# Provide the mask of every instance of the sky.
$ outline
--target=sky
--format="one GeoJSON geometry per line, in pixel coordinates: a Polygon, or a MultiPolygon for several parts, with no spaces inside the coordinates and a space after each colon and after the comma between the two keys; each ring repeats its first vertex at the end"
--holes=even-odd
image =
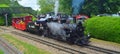
{"type": "Polygon", "coordinates": [[[22,0],[17,2],[19,3],[19,4],[25,7],[30,7],[34,10],[38,10],[40,6],[37,4],[37,0],[22,0]]]}

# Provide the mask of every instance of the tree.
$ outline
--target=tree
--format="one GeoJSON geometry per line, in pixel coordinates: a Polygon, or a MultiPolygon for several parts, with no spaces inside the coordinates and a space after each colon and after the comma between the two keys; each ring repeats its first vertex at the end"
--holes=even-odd
{"type": "Polygon", "coordinates": [[[67,14],[71,14],[72,13],[72,9],[71,6],[72,8],[71,2],[72,4],[72,0],[60,0],[60,12],[63,12],[67,14]]]}
{"type": "MultiPolygon", "coordinates": [[[[109,14],[114,13],[118,13],[116,12],[120,11],[120,2],[119,4],[120,0],[85,0],[85,2],[81,12],[91,13],[93,15],[101,14],[106,13],[111,13],[109,14]]],[[[54,10],[54,1],[56,0],[39,0],[39,4],[41,9],[41,13],[45,13],[50,12],[54,10]]],[[[63,12],[67,14],[71,14],[72,12],[72,4],[71,6],[72,0],[58,0],[60,1],[60,5],[59,10],[61,12],[63,12]]]]}
{"type": "MultiPolygon", "coordinates": [[[[37,0],[39,1],[38,4],[39,4],[41,9],[41,13],[45,13],[54,11],[54,6],[55,0],[37,0]]],[[[59,12],[64,12],[62,13],[70,14],[71,12],[71,0],[59,0],[60,4],[59,2],[59,12]]]]}
{"type": "Polygon", "coordinates": [[[40,6],[41,11],[39,12],[44,13],[50,12],[54,10],[54,0],[38,0],[38,3],[40,6]]]}
{"type": "Polygon", "coordinates": [[[120,0],[93,0],[95,1],[91,0],[86,0],[84,6],[83,10],[86,10],[90,12],[94,15],[106,13],[117,13],[120,9],[120,2],[119,4],[120,0]]]}

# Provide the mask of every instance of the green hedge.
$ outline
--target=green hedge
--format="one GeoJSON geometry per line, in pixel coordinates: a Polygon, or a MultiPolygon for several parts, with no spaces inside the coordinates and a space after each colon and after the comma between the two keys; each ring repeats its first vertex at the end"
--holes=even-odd
{"type": "Polygon", "coordinates": [[[89,19],[85,22],[86,30],[87,31],[90,33],[93,38],[96,38],[109,41],[120,43],[120,17],[94,17],[90,19],[89,19]]]}

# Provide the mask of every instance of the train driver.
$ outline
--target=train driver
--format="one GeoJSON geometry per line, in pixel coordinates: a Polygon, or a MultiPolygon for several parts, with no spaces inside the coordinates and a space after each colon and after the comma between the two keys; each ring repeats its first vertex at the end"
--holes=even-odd
{"type": "Polygon", "coordinates": [[[39,26],[40,22],[40,18],[37,18],[37,21],[35,23],[36,26],[39,26]]]}

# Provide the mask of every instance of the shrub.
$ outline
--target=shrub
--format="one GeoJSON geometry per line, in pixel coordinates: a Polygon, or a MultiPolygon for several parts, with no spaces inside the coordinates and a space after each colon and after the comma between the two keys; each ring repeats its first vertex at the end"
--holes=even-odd
{"type": "Polygon", "coordinates": [[[94,17],[90,19],[89,19],[85,22],[86,30],[87,31],[90,33],[93,38],[96,38],[109,41],[120,43],[120,17],[94,17]]]}
{"type": "Polygon", "coordinates": [[[0,24],[1,26],[4,25],[4,21],[5,21],[3,17],[0,17],[0,24]]]}
{"type": "MultiPolygon", "coordinates": [[[[6,25],[5,24],[6,22],[5,19],[6,21],[5,16],[4,14],[0,14],[0,26],[6,25]]],[[[11,25],[12,21],[12,16],[9,12],[7,16],[8,24],[9,25],[11,25]]]]}

